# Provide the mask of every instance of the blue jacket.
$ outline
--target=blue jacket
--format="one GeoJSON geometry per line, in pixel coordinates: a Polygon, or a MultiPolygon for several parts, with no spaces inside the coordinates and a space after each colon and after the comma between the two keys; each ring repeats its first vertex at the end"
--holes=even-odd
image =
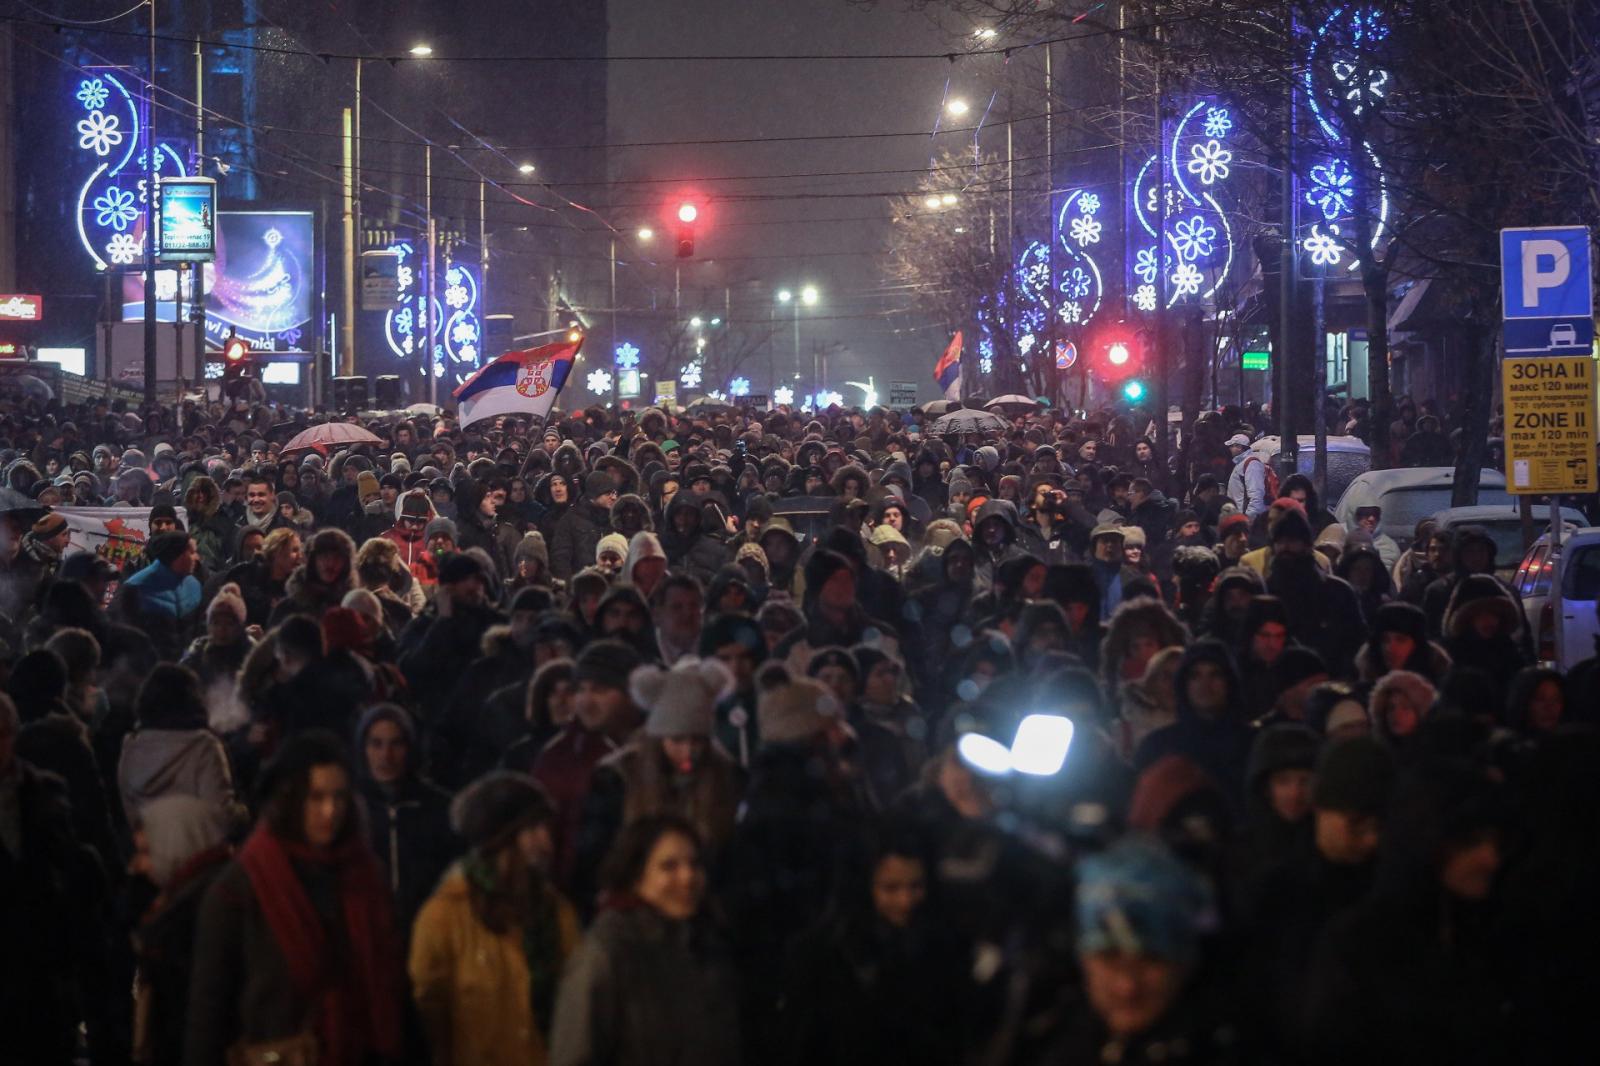
{"type": "Polygon", "coordinates": [[[164,563],[154,562],[128,579],[124,584],[138,593],[139,613],[161,614],[181,621],[187,619],[199,609],[202,598],[202,585],[193,575],[179,576],[164,563]]]}

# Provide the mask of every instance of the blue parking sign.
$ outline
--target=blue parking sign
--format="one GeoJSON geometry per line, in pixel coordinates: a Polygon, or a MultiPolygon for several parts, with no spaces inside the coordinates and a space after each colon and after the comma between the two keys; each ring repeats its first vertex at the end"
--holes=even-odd
{"type": "Polygon", "coordinates": [[[1581,226],[1506,229],[1501,231],[1504,347],[1506,356],[1547,355],[1590,355],[1594,338],[1592,285],[1589,230],[1581,226]]]}

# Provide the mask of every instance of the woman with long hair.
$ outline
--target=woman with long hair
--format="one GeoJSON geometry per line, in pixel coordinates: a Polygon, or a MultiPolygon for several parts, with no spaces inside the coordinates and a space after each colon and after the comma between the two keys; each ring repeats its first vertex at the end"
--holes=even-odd
{"type": "Polygon", "coordinates": [[[562,966],[579,941],[576,912],[548,881],[547,870],[553,850],[550,825],[554,811],[544,792],[530,776],[499,770],[479,779],[458,795],[451,808],[452,828],[470,846],[466,855],[447,873],[418,916],[412,940],[409,968],[415,999],[437,1066],[541,1066],[547,1061],[546,1042],[562,966]]]}

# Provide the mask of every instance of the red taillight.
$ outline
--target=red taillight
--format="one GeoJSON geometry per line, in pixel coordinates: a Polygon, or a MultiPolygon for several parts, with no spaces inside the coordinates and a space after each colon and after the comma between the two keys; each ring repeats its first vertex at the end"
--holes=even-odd
{"type": "Polygon", "coordinates": [[[1537,656],[1541,662],[1554,662],[1557,657],[1557,650],[1555,646],[1554,601],[1547,598],[1540,611],[1537,630],[1537,656]]]}

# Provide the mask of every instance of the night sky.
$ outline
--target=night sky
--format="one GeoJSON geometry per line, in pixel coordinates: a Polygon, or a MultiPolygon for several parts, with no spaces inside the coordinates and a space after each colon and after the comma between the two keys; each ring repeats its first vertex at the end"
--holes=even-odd
{"type": "MultiPolygon", "coordinates": [[[[874,375],[881,393],[892,379],[914,381],[931,396],[931,368],[945,340],[943,325],[917,313],[883,314],[910,305],[908,298],[883,292],[882,253],[888,243],[890,199],[837,195],[916,188],[916,172],[849,177],[701,182],[694,186],[710,194],[831,194],[823,198],[713,203],[697,249],[697,262],[682,275],[686,295],[697,277],[706,288],[733,286],[734,315],[768,316],[775,290],[813,282],[822,291],[822,302],[803,321],[802,344],[808,377],[812,342],[846,346],[829,366],[828,385],[856,404],[862,395],[842,383],[874,375]]],[[[931,130],[949,77],[960,72],[943,60],[854,62],[614,62],[610,65],[608,139],[610,143],[931,130]]],[[[888,5],[867,9],[836,0],[610,0],[610,55],[930,52],[950,48],[948,40],[925,16],[888,5]]],[[[927,166],[932,145],[928,136],[887,139],[616,149],[611,154],[612,177],[624,179],[916,169],[927,166]]],[[[658,223],[673,186],[619,185],[614,216],[631,224],[658,223]]],[[[792,331],[778,333],[778,364],[794,359],[792,331]]]]}

